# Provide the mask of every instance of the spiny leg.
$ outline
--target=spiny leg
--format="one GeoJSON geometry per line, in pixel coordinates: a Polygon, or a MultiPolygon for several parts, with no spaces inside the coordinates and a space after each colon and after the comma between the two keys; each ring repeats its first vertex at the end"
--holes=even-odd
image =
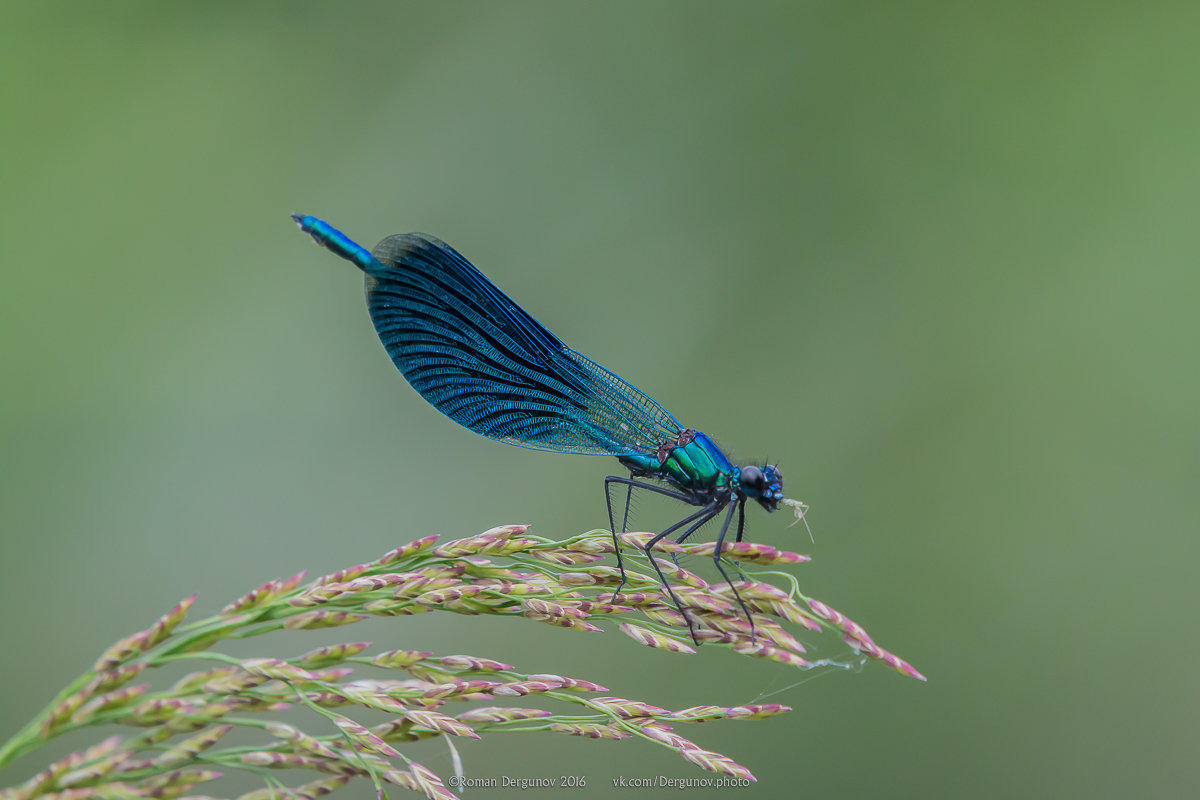
{"type": "Polygon", "coordinates": [[[651,552],[653,546],[679,528],[689,523],[699,521],[693,526],[693,530],[698,528],[714,516],[721,510],[722,506],[714,503],[674,524],[650,539],[642,549],[651,565],[655,570],[663,586],[686,623],[692,639],[699,646],[699,641],[695,634],[690,618],[683,609],[681,603],[675,594],[665,576],[651,552]]]}
{"type": "MultiPolygon", "coordinates": [[[[739,512],[737,532],[735,541],[739,543],[742,541],[745,520],[744,509],[746,503],[746,499],[744,496],[739,502],[739,512]]],[[[745,575],[739,564],[735,561],[734,565],[737,570],[739,575],[742,580],[748,580],[745,575]]]]}
{"type": "Polygon", "coordinates": [[[633,487],[631,484],[627,486],[627,490],[622,527],[622,533],[623,533],[628,531],[628,522],[632,496],[633,487]]]}
{"type": "MultiPolygon", "coordinates": [[[[682,543],[700,528],[709,521],[713,517],[709,517],[690,527],[683,533],[678,536],[675,540],[676,543],[682,543]]],[[[672,562],[678,567],[680,566],[678,560],[678,553],[672,552],[671,555],[672,562]]]]}
{"type": "MultiPolygon", "coordinates": [[[[678,536],[675,540],[676,543],[682,543],[704,525],[708,523],[719,511],[719,505],[712,514],[699,520],[678,536]]],[[[671,552],[672,560],[676,567],[679,567],[677,557],[677,553],[671,552]]]]}
{"type": "Polygon", "coordinates": [[[668,489],[653,483],[617,476],[606,476],[605,481],[607,491],[608,484],[619,484],[628,485],[634,488],[644,489],[675,499],[680,500],[691,505],[701,505],[690,495],[668,489]]]}
{"type": "Polygon", "coordinates": [[[708,522],[721,510],[721,506],[715,504],[711,507],[715,508],[712,514],[698,521],[690,527],[676,539],[676,543],[682,543],[701,527],[708,522]]]}
{"type": "Polygon", "coordinates": [[[744,516],[744,508],[747,499],[743,496],[739,502],[739,517],[735,541],[738,543],[742,542],[743,538],[745,517],[744,516]]]}
{"type": "Polygon", "coordinates": [[[613,513],[612,502],[610,491],[611,482],[616,480],[615,476],[608,476],[605,480],[605,497],[613,543],[617,561],[617,565],[622,577],[621,583],[618,589],[625,583],[625,572],[622,559],[620,546],[613,513]]]}
{"type": "Polygon", "coordinates": [[[634,488],[641,488],[695,505],[692,498],[679,492],[675,492],[653,484],[617,476],[606,476],[605,481],[605,489],[606,501],[615,553],[617,560],[617,566],[621,576],[621,581],[613,594],[614,598],[620,591],[626,581],[626,573],[623,563],[613,511],[610,489],[612,484],[627,485],[626,509],[621,533],[625,533],[627,522],[631,495],[634,488]]]}
{"type": "Polygon", "coordinates": [[[721,530],[716,539],[713,557],[715,566],[729,586],[739,606],[745,614],[750,627],[752,641],[755,633],[753,620],[747,606],[742,599],[736,587],[723,568],[721,561],[724,540],[730,525],[735,508],[739,511],[739,533],[742,528],[744,521],[744,501],[736,506],[731,506],[722,526],[721,530]]]}

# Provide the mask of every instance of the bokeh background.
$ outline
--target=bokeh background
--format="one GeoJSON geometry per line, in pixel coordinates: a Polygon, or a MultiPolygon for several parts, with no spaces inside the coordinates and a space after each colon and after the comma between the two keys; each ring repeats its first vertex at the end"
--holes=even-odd
{"type": "MultiPolygon", "coordinates": [[[[449,240],[565,341],[647,390],[685,423],[710,433],[739,458],[779,460],[789,494],[811,503],[815,545],[781,516],[752,515],[749,538],[812,553],[801,582],[930,676],[923,685],[877,665],[815,679],[713,649],[689,658],[648,650],[615,633],[587,636],[522,622],[434,615],[389,621],[370,636],[381,644],[484,655],[605,683],[614,693],[673,707],[770,699],[797,710],[768,721],[716,723],[686,734],[752,768],[760,781],[745,796],[1056,797],[1184,796],[1196,793],[1197,690],[1197,290],[1200,113],[1195,4],[699,3],[3,4],[0,13],[0,738],[11,734],[106,646],[195,590],[205,613],[264,580],[303,569],[326,573],[432,531],[455,537],[516,520],[558,537],[602,526],[601,479],[616,462],[522,451],[470,435],[426,406],[391,366],[368,323],[357,274],[296,232],[288,212],[320,214],[369,246],[387,234],[420,229],[449,240]]],[[[469,776],[586,776],[587,789],[518,795],[610,796],[613,776],[706,776],[661,747],[542,734],[496,737],[460,746],[469,776]]],[[[38,753],[0,773],[0,786],[23,779],[45,762],[38,753]]],[[[445,750],[428,750],[427,766],[451,774],[445,750]]]]}

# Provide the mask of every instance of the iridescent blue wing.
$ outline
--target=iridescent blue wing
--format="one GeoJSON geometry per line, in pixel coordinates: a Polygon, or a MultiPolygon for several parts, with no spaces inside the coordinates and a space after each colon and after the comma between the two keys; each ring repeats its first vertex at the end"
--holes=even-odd
{"type": "Polygon", "coordinates": [[[411,385],[437,409],[470,430],[492,439],[533,449],[579,454],[630,455],[654,452],[661,442],[676,439],[682,427],[655,401],[624,380],[571,349],[519,307],[449,245],[423,233],[388,236],[370,253],[382,267],[369,268],[366,280],[367,301],[372,321],[389,355],[411,385]]]}

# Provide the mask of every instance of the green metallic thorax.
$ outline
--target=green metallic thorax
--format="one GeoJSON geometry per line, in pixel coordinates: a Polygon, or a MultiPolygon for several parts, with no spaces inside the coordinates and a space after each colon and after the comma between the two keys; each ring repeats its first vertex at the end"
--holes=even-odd
{"type": "MultiPolygon", "coordinates": [[[[695,433],[684,444],[669,447],[665,446],[659,452],[666,456],[660,461],[659,454],[623,456],[619,460],[636,475],[650,475],[690,491],[712,490],[727,485],[734,468],[728,459],[707,436],[701,433],[695,433]]],[[[680,440],[688,439],[685,434],[680,440]]]]}

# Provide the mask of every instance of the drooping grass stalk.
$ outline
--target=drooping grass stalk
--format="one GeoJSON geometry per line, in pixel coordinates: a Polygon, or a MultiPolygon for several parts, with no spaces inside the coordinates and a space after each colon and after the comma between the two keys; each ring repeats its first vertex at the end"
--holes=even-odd
{"type": "MultiPolygon", "coordinates": [[[[22,785],[0,791],[0,800],[177,797],[231,769],[260,774],[266,786],[241,798],[320,797],[357,778],[404,787],[434,798],[454,798],[439,776],[405,755],[403,744],[421,739],[539,731],[608,739],[638,738],[668,748],[703,769],[753,781],[750,770],[673,732],[676,725],[712,719],[759,719],[790,710],[783,705],[702,706],[672,711],[639,701],[607,696],[597,683],[558,675],[521,672],[511,665],[480,657],[398,649],[369,655],[367,641],[321,647],[294,658],[235,658],[214,649],[222,640],[251,638],[278,631],[348,626],[374,616],[401,616],[438,611],[523,617],[576,631],[618,630],[641,645],[693,654],[695,641],[802,669],[811,668],[804,645],[783,627],[785,621],[813,633],[835,631],[857,652],[922,681],[924,677],[904,661],[877,646],[860,626],[825,604],[804,596],[790,573],[764,570],[736,583],[737,596],[748,606],[750,619],[736,606],[733,586],[708,583],[668,559],[656,559],[693,624],[696,638],[654,577],[629,568],[623,592],[613,595],[621,573],[599,562],[614,550],[609,532],[596,531],[556,542],[527,534],[525,525],[508,525],[437,546],[433,535],[396,548],[375,561],[350,567],[305,584],[303,574],[266,583],[233,602],[212,618],[182,624],[195,596],[185,599],[149,627],[112,645],[37,716],[0,747],[0,769],[56,737],[81,728],[117,725],[146,729],[137,735],[112,735],[47,767],[22,785]],[[316,736],[272,719],[270,714],[298,705],[329,721],[328,734],[316,736]],[[161,688],[141,682],[154,668],[180,661],[215,664],[161,688]],[[285,769],[316,770],[329,776],[288,789],[274,775],[285,769]],[[217,747],[225,735],[237,728],[254,730],[263,742],[251,747],[217,747]],[[347,715],[353,708],[383,710],[393,718],[369,729],[347,715]],[[363,667],[386,670],[404,677],[349,679],[363,667]],[[548,708],[512,707],[503,703],[517,697],[535,697],[548,708]],[[455,715],[455,704],[472,704],[455,715]]],[[[743,541],[723,547],[722,555],[749,569],[808,561],[807,557],[743,541]]],[[[714,544],[681,545],[662,540],[655,548],[663,554],[713,555],[714,544]]],[[[629,533],[619,538],[637,554],[651,534],[629,533]]]]}

